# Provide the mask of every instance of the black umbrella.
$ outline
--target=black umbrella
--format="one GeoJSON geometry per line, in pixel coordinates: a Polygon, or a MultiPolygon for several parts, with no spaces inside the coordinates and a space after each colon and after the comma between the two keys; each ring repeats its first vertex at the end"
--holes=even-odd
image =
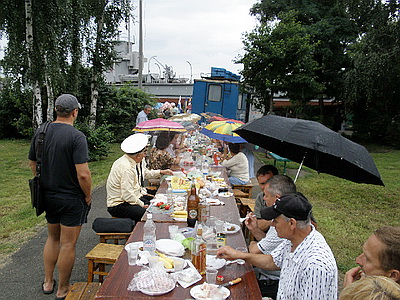
{"type": "Polygon", "coordinates": [[[305,165],[319,172],[326,173],[358,183],[363,183],[380,185],[384,184],[372,158],[366,148],[348,139],[317,122],[271,115],[268,115],[255,120],[235,130],[235,132],[249,142],[257,145],[288,159],[305,165]]]}

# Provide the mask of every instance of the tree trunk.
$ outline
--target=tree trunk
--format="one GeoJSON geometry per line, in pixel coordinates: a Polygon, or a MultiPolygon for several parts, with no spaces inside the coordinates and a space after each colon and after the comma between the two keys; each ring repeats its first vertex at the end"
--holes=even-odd
{"type": "MultiPolygon", "coordinates": [[[[26,39],[27,45],[29,74],[33,74],[33,65],[32,61],[33,49],[33,38],[32,15],[32,5],[31,0],[25,0],[26,32],[26,39]]],[[[33,90],[33,118],[32,123],[33,121],[33,127],[36,128],[40,126],[43,122],[42,102],[39,82],[36,80],[31,80],[31,76],[29,76],[28,82],[32,82],[31,87],[32,92],[33,90]]]]}
{"type": "Polygon", "coordinates": [[[90,107],[89,126],[92,129],[94,129],[96,125],[97,106],[98,92],[98,73],[102,70],[99,56],[102,31],[104,23],[104,8],[107,2],[103,2],[102,13],[96,18],[97,24],[97,33],[96,38],[95,49],[93,59],[92,75],[91,86],[91,103],[90,107]]]}
{"type": "Polygon", "coordinates": [[[91,100],[90,111],[89,122],[89,126],[91,129],[95,129],[96,124],[97,106],[98,95],[97,82],[97,75],[94,69],[93,71],[91,85],[91,100]]]}
{"type": "Polygon", "coordinates": [[[272,90],[271,89],[270,98],[269,105],[269,109],[268,114],[273,114],[273,96],[274,94],[272,90]]]}
{"type": "Polygon", "coordinates": [[[320,122],[323,124],[325,124],[325,115],[324,100],[322,95],[319,99],[320,116],[320,122]]]}

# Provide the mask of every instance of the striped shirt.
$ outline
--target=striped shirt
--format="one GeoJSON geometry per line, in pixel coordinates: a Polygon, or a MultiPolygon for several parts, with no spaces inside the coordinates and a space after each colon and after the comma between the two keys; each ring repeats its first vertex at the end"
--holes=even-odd
{"type": "MultiPolygon", "coordinates": [[[[279,238],[277,234],[276,230],[274,226],[270,226],[270,227],[265,237],[258,242],[257,245],[260,251],[264,254],[270,254],[276,248],[284,241],[287,239],[279,238]]],[[[264,279],[279,280],[280,276],[280,271],[269,271],[267,270],[259,269],[260,276],[259,279],[262,280],[264,279]]]]}
{"type": "Polygon", "coordinates": [[[312,226],[312,231],[297,247],[292,253],[291,250],[292,245],[289,240],[282,242],[271,254],[276,265],[281,268],[281,273],[278,292],[277,299],[287,299],[289,300],[300,299],[304,300],[309,299],[322,299],[326,300],[337,299],[338,289],[338,272],[336,262],[333,254],[329,246],[322,235],[312,226]]]}

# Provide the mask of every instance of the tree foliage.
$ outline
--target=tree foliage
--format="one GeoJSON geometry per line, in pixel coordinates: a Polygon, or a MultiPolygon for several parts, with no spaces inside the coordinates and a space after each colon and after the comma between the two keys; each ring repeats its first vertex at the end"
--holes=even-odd
{"type": "Polygon", "coordinates": [[[99,112],[98,121],[101,125],[104,122],[110,122],[109,130],[113,132],[114,134],[115,141],[120,142],[128,136],[134,133],[132,130],[136,125],[136,119],[137,115],[147,103],[153,106],[157,103],[150,97],[150,95],[130,85],[126,85],[121,87],[111,87],[107,94],[103,94],[99,103],[99,112]],[[108,121],[112,120],[112,122],[108,121]]]}
{"type": "Polygon", "coordinates": [[[253,88],[255,97],[252,101],[259,108],[264,108],[266,112],[270,106],[271,94],[281,92],[285,92],[291,99],[303,102],[309,101],[316,94],[322,92],[322,86],[315,81],[314,74],[318,66],[316,61],[313,58],[317,44],[312,43],[310,36],[296,19],[296,13],[293,11],[286,14],[279,14],[280,22],[276,24],[270,22],[261,24],[252,32],[246,34],[243,42],[246,53],[236,62],[244,63],[244,68],[241,73],[244,77],[244,84],[253,88]]]}
{"type": "MultiPolygon", "coordinates": [[[[96,94],[95,101],[98,97],[98,82],[104,69],[110,66],[115,56],[113,44],[119,33],[118,27],[129,15],[131,10],[130,1],[124,0],[67,0],[63,1],[55,0],[31,0],[32,14],[33,42],[32,51],[28,52],[25,34],[25,9],[23,0],[2,0],[3,4],[0,14],[0,32],[8,38],[7,50],[2,65],[7,76],[20,83],[21,89],[30,86],[32,82],[37,82],[41,91],[44,111],[53,103],[55,97],[62,93],[71,93],[77,95],[80,100],[88,94],[79,89],[82,85],[81,69],[91,68],[91,74],[85,81],[93,83],[89,88],[89,97],[87,101],[90,108],[92,100],[92,94],[96,94]]],[[[32,116],[37,112],[33,109],[32,116]]],[[[51,116],[52,106],[49,110],[51,116]]]]}
{"type": "MultiPolygon", "coordinates": [[[[343,86],[342,73],[342,69],[349,65],[346,50],[348,43],[355,40],[356,35],[355,24],[349,17],[346,11],[346,7],[342,1],[326,0],[323,1],[311,0],[306,1],[267,0],[256,3],[250,12],[260,21],[261,26],[271,26],[271,22],[285,22],[285,18],[289,12],[296,16],[296,26],[301,28],[302,34],[308,36],[309,44],[313,46],[312,53],[312,57],[313,63],[304,63],[303,76],[300,81],[289,81],[293,74],[288,72],[283,76],[288,78],[288,83],[284,90],[280,90],[294,99],[322,99],[325,97],[334,97],[339,99],[341,90],[343,86]],[[307,78],[311,78],[313,81],[306,85],[307,78]]],[[[278,38],[286,40],[282,45],[289,44],[293,36],[289,34],[278,38]]],[[[273,40],[274,30],[280,30],[279,25],[268,33],[273,40]]],[[[281,66],[272,64],[269,69],[279,69],[281,66]]],[[[286,49],[282,49],[283,52],[292,51],[290,48],[286,49]]],[[[324,119],[323,111],[321,111],[321,121],[324,119]]],[[[246,79],[256,74],[247,74],[246,79]]],[[[307,61],[312,61],[308,57],[307,61]]]]}
{"type": "Polygon", "coordinates": [[[360,23],[360,40],[349,49],[353,64],[346,74],[346,106],[353,114],[354,128],[359,138],[373,141],[384,142],[399,146],[398,141],[400,137],[400,88],[399,84],[400,78],[400,34],[399,11],[400,4],[396,1],[389,1],[385,3],[378,1],[371,1],[361,7],[369,12],[367,19],[359,17],[356,21],[360,23]]]}

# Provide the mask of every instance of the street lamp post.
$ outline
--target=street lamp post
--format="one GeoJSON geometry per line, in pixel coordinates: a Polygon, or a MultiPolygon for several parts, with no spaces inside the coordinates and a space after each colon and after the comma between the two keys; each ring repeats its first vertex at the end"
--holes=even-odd
{"type": "Polygon", "coordinates": [[[148,62],[148,72],[150,75],[150,63],[152,59],[157,57],[158,56],[154,56],[150,57],[150,58],[148,62]]]}
{"type": "Polygon", "coordinates": [[[192,66],[190,62],[189,61],[185,61],[189,64],[190,68],[190,82],[188,83],[192,83],[193,74],[192,76],[193,73],[192,72],[192,66]]]}

